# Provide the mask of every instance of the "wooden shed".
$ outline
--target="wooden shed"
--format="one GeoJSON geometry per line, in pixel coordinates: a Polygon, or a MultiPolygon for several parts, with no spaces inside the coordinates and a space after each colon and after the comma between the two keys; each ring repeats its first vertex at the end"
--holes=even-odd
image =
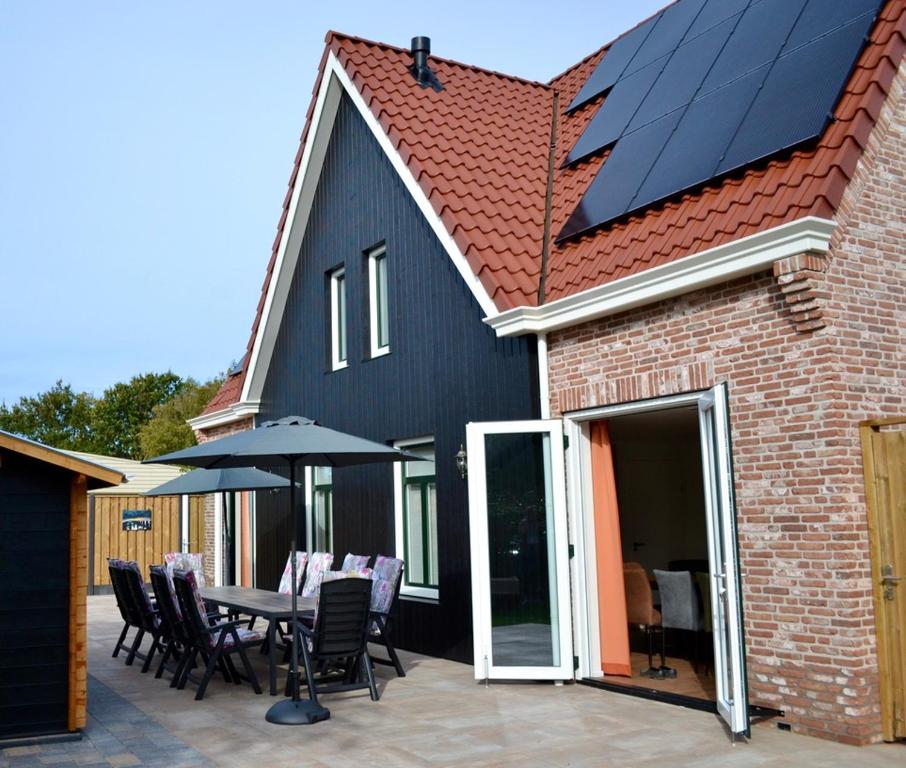
{"type": "Polygon", "coordinates": [[[120,472],[72,456],[52,448],[0,431],[0,740],[75,732],[86,725],[87,687],[88,490],[120,484],[125,478],[120,472]]]}
{"type": "Polygon", "coordinates": [[[136,561],[144,574],[148,573],[149,565],[163,563],[164,553],[178,551],[200,552],[205,548],[204,496],[170,496],[150,497],[143,495],[156,487],[179,476],[184,471],[177,467],[163,464],[146,464],[130,459],[78,452],[67,452],[71,456],[121,472],[127,480],[121,485],[89,491],[89,594],[102,594],[112,592],[106,561],[110,557],[136,561]]]}

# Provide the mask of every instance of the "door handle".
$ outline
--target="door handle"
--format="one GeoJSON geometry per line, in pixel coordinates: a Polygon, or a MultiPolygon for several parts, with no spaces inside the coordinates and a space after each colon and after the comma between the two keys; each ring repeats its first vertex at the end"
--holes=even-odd
{"type": "Polygon", "coordinates": [[[884,589],[884,600],[894,600],[896,595],[895,589],[903,577],[893,575],[893,565],[887,564],[881,568],[881,583],[884,589]]]}

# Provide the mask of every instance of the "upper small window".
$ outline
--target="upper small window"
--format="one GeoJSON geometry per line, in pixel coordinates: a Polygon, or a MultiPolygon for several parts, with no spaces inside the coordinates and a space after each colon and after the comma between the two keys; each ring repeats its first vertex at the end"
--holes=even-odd
{"type": "Polygon", "coordinates": [[[369,315],[370,337],[370,346],[371,358],[390,352],[389,329],[388,290],[386,248],[382,246],[368,253],[369,295],[370,310],[369,315]]]}
{"type": "Polygon", "coordinates": [[[345,269],[341,268],[331,273],[330,278],[331,335],[331,362],[333,371],[347,366],[347,335],[346,302],[346,282],[345,269]]]}

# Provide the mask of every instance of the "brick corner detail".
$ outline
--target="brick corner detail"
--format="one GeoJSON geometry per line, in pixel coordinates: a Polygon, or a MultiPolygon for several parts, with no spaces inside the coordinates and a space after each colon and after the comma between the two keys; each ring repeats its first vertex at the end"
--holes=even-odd
{"type": "Polygon", "coordinates": [[[819,330],[826,326],[823,308],[823,294],[821,287],[827,266],[825,254],[805,252],[776,261],[773,266],[773,272],[779,288],[784,297],[793,324],[798,332],[805,333],[819,330]]]}

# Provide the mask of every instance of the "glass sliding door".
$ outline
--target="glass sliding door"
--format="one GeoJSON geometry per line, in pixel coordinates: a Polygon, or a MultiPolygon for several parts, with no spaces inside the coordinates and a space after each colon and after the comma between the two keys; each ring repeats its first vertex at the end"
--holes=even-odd
{"type": "Polygon", "coordinates": [[[731,457],[726,384],[720,384],[699,399],[699,414],[709,550],[711,606],[714,644],[716,699],[718,710],[734,734],[749,735],[749,724],[741,601],[737,551],[736,516],[732,462],[731,457]]]}
{"type": "Polygon", "coordinates": [[[569,561],[566,519],[564,449],[561,421],[476,422],[467,426],[467,440],[472,576],[473,622],[476,679],[572,679],[573,667],[569,594],[569,561]]]}

